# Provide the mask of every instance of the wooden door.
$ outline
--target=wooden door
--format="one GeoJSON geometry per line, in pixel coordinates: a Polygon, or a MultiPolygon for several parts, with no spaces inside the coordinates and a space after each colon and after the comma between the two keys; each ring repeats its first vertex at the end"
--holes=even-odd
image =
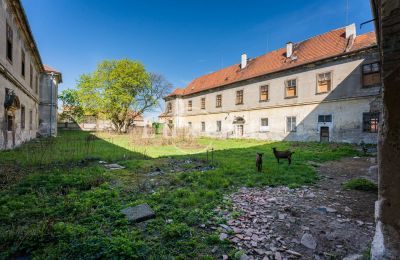
{"type": "Polygon", "coordinates": [[[329,127],[320,127],[320,142],[329,142],[329,127]]]}

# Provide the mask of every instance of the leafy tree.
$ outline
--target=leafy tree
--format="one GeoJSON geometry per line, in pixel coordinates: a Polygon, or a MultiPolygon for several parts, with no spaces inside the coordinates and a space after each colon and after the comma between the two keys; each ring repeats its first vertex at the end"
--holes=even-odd
{"type": "Polygon", "coordinates": [[[78,81],[78,87],[79,99],[83,107],[85,112],[94,115],[103,115],[110,120],[113,125],[115,130],[120,133],[133,122],[128,117],[129,112],[132,111],[139,115],[155,107],[159,102],[160,98],[168,92],[171,86],[161,75],[148,73],[140,62],[126,59],[121,60],[106,60],[99,64],[94,72],[81,75],[78,81]]]}
{"type": "Polygon", "coordinates": [[[79,123],[83,119],[84,111],[84,110],[80,102],[79,97],[78,91],[75,89],[67,89],[62,91],[58,97],[62,102],[63,104],[63,113],[60,115],[61,119],[70,118],[79,123]]]}

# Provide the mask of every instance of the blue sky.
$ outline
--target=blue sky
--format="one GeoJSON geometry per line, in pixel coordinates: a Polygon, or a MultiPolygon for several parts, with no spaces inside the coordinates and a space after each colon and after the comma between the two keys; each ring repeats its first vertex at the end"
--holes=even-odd
{"type": "MultiPolygon", "coordinates": [[[[359,30],[359,24],[372,18],[368,0],[341,0],[241,1],[236,0],[218,1],[200,0],[196,1],[180,0],[139,0],[22,0],[23,4],[44,63],[56,68],[63,73],[64,82],[60,87],[60,91],[67,88],[74,88],[79,75],[93,71],[98,63],[105,59],[113,59],[128,58],[138,60],[145,64],[147,70],[163,74],[175,87],[184,87],[194,78],[232,64],[240,62],[240,55],[245,52],[251,58],[281,47],[288,41],[297,42],[327,31],[355,22],[359,34],[374,30],[371,22],[359,30]]],[[[150,119],[157,116],[158,111],[146,115],[150,119]]]]}

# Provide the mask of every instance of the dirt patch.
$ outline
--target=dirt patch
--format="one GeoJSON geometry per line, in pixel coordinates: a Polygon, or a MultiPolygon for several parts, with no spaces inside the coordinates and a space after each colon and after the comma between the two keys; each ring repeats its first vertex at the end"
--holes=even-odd
{"type": "Polygon", "coordinates": [[[243,250],[250,259],[283,259],[287,258],[320,259],[342,258],[347,256],[359,254],[361,258],[363,253],[367,252],[373,237],[374,227],[374,203],[377,199],[377,194],[368,192],[349,190],[344,190],[341,183],[354,178],[365,178],[376,180],[376,172],[369,169],[376,161],[371,158],[359,158],[355,157],[327,163],[322,165],[315,165],[320,179],[316,186],[291,189],[284,187],[269,187],[262,189],[253,189],[243,188],[238,192],[226,198],[233,203],[233,210],[239,212],[240,216],[231,219],[232,214],[220,209],[217,209],[223,217],[228,219],[228,225],[220,227],[222,234],[230,234],[226,237],[233,242],[237,248],[243,250]]]}

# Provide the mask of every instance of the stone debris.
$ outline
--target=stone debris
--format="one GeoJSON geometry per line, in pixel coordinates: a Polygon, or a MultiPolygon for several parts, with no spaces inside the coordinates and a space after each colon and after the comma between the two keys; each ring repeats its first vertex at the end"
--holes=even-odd
{"type": "Polygon", "coordinates": [[[359,254],[352,254],[354,255],[350,255],[343,258],[343,260],[360,260],[364,259],[363,255],[359,254]]]}
{"type": "Polygon", "coordinates": [[[125,169],[125,167],[118,164],[104,164],[104,167],[109,170],[116,170],[125,169]]]}
{"type": "Polygon", "coordinates": [[[223,241],[228,238],[228,235],[225,233],[221,233],[219,237],[220,240],[223,241]]]}
{"type": "Polygon", "coordinates": [[[355,219],[350,218],[345,214],[351,214],[347,206],[329,200],[332,196],[326,196],[325,191],[312,187],[303,187],[295,189],[290,189],[286,187],[266,187],[261,189],[251,188],[242,188],[236,193],[223,198],[232,203],[232,211],[242,213],[238,216],[233,217],[226,209],[216,208],[217,215],[226,220],[226,224],[217,225],[220,232],[220,240],[228,239],[240,250],[246,253],[243,259],[294,259],[298,258],[307,259],[325,259],[325,253],[329,254],[333,252],[340,258],[353,253],[361,252],[354,248],[349,238],[355,238],[365,244],[360,246],[368,247],[368,242],[373,233],[373,226],[362,225],[355,219]],[[347,249],[352,248],[352,252],[347,249]]]}
{"type": "Polygon", "coordinates": [[[307,233],[306,233],[302,236],[301,240],[301,244],[306,247],[310,249],[314,249],[313,250],[316,248],[317,244],[314,238],[311,234],[307,233]]]}
{"type": "Polygon", "coordinates": [[[155,214],[148,204],[142,204],[133,207],[129,207],[122,210],[121,211],[128,219],[129,222],[141,222],[155,217],[155,214]]]}

